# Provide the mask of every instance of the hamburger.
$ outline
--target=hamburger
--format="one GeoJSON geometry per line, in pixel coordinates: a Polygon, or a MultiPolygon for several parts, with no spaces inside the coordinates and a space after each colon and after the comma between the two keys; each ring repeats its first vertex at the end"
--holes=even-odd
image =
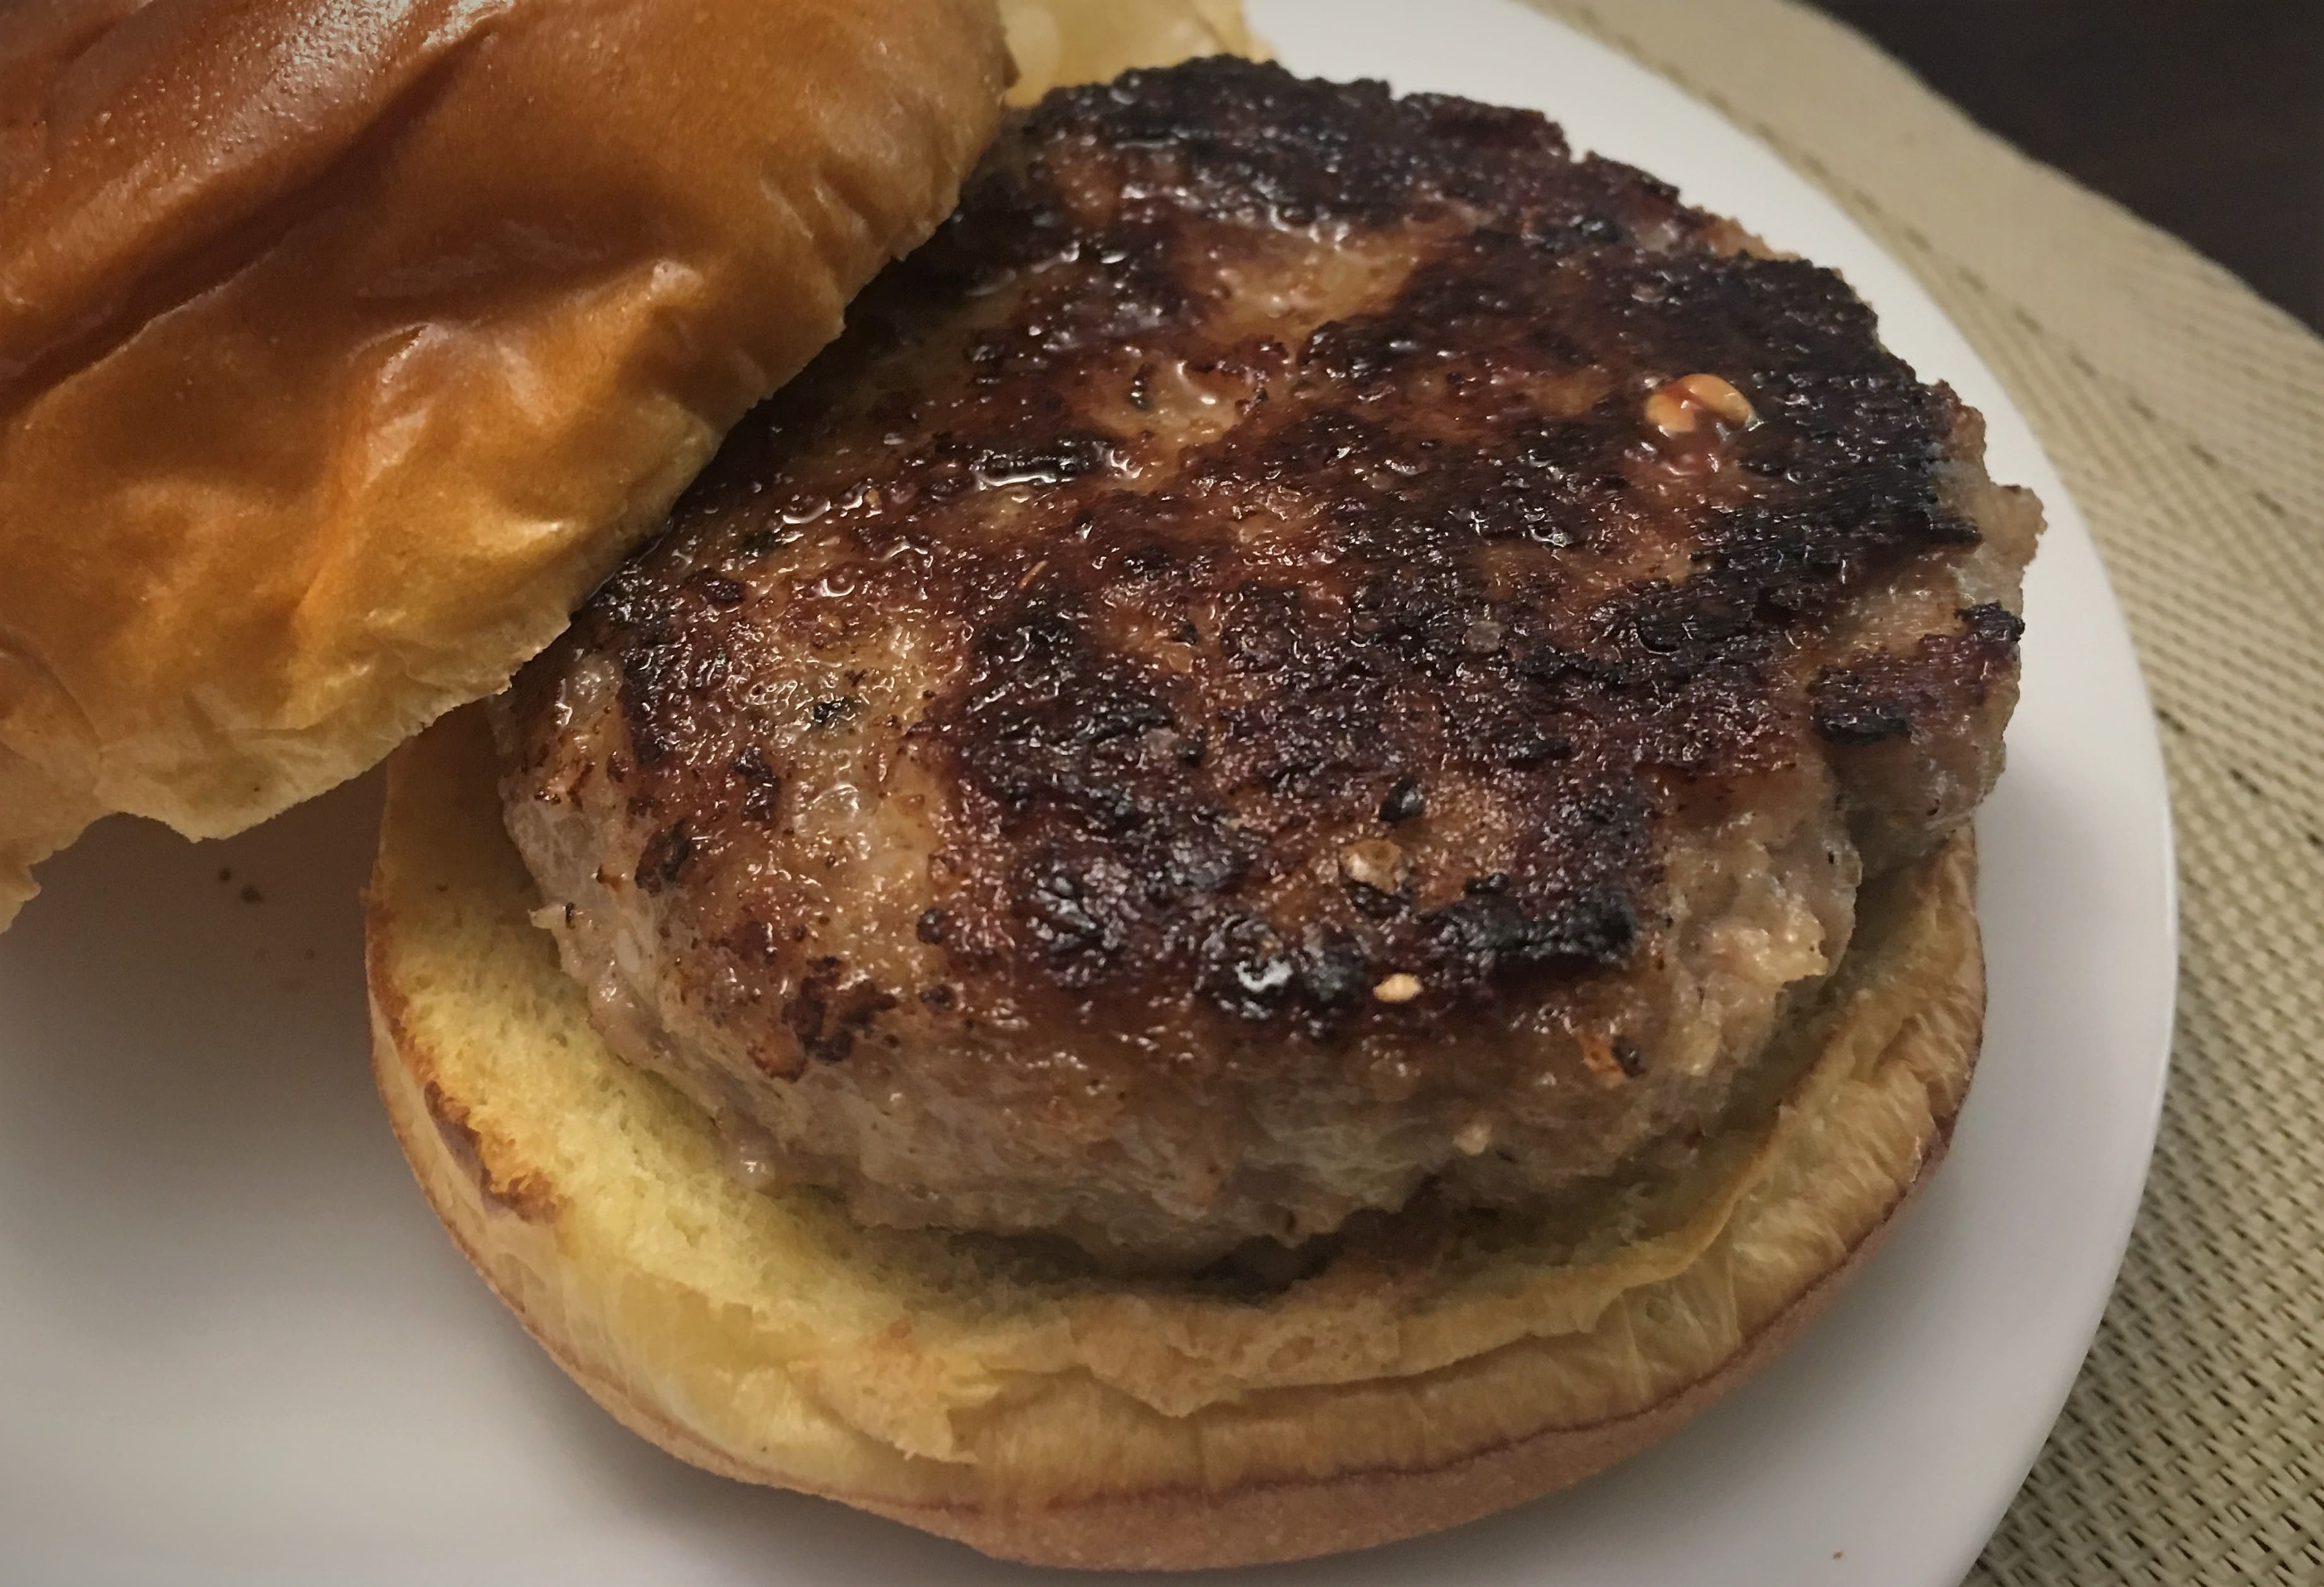
{"type": "MultiPolygon", "coordinates": [[[[1977,1053],[1983,1001],[1968,821],[1998,771],[2037,505],[1986,477],[1978,416],[1891,357],[1847,286],[1621,165],[1575,155],[1539,115],[1213,57],[1051,91],[1001,123],[990,15],[903,6],[858,35],[880,93],[952,71],[891,175],[921,206],[860,252],[844,333],[686,432],[702,445],[573,533],[591,547],[558,587],[493,564],[496,590],[543,620],[410,716],[475,696],[394,754],[368,913],[376,1076],[419,1182],[467,1256],[561,1365],[625,1425],[711,1471],[826,1495],[1016,1559],[1084,1566],[1182,1567],[1301,1558],[1443,1528],[1572,1482],[1665,1436],[1786,1344],[1865,1259],[1941,1158],[1977,1053]]],[[[484,437],[514,481],[586,465],[608,432],[586,415],[546,454],[484,437]]],[[[763,259],[737,268],[732,311],[781,320],[788,279],[763,259]]],[[[1087,17],[1014,7],[1010,36],[1065,48],[1087,17]]],[[[586,349],[597,307],[519,271],[586,349]]],[[[666,370],[728,357],[729,326],[704,324],[666,370]]],[[[807,126],[770,166],[823,146],[807,126]]]]}
{"type": "Polygon", "coordinates": [[[670,517],[502,699],[426,738],[393,766],[371,938],[382,1085],[425,1185],[468,1252],[574,1375],[632,1426],[712,1470],[831,1495],[1013,1557],[1090,1566],[1193,1566],[1303,1556],[1441,1527],[1575,1479],[1665,1433],[1780,1346],[1867,1252],[1940,1155],[1976,1050],[1981,1000],[1966,821],[1997,770],[2034,509],[1984,477],[1977,418],[1880,349],[1869,314],[1830,272],[1767,252],[1638,172],[1572,155],[1538,116],[1213,59],[1049,95],[1001,134],[937,235],[860,296],[841,340],[733,432],[670,517]]]}

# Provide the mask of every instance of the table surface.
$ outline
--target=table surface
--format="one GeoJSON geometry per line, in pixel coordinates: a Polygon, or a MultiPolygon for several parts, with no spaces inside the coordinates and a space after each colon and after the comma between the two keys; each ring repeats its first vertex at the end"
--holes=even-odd
{"type": "MultiPolygon", "coordinates": [[[[1766,142],[1837,199],[1925,284],[2017,399],[2085,512],[2130,620],[2164,735],[2180,845],[2183,952],[2171,1096],[2141,1217],[2103,1327],[2048,1446],[1971,1578],[1981,1586],[2324,1583],[2324,342],[2209,259],[1990,134],[1865,39],[1794,0],[1533,0],[1667,76],[1766,142]]],[[[2243,50],[2238,19],[2271,14],[2267,5],[2115,3],[2118,27],[2167,11],[2212,22],[2172,48],[2243,50]]],[[[1976,28],[1999,5],[1948,0],[1944,20],[1912,19],[1921,0],[1886,0],[1883,29],[1976,28]]],[[[2010,0],[2011,8],[2066,14],[2081,0],[2010,0]]],[[[2310,159],[2307,183],[2324,186],[2324,161],[2310,159]]]]}

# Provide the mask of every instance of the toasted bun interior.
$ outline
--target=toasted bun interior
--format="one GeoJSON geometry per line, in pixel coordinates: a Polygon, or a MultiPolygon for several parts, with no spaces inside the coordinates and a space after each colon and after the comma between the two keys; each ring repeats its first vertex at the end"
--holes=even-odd
{"type": "Polygon", "coordinates": [[[854,290],[936,225],[993,130],[1009,68],[993,0],[51,0],[0,10],[0,926],[32,891],[27,867],[106,811],[136,812],[199,837],[231,832],[346,778],[448,708],[493,692],[564,627],[576,602],[661,515],[730,424],[830,340],[854,290]]]}
{"type": "Polygon", "coordinates": [[[724,1474],[830,1496],[1015,1559],[1091,1567],[1186,1567],[1276,1561],[1364,1546],[1457,1524],[1577,1480],[1670,1432],[1789,1340],[1869,1250],[1941,1154],[1978,1048],[1984,991],[1967,838],[1865,899],[1858,939],[1837,980],[1766,1063],[1766,1078],[1698,1149],[1591,1201],[1530,1220],[1406,1213],[1287,1287],[1103,1277],[1069,1255],[988,1238],[860,1227],[816,1192],[754,1193],[726,1171],[715,1126],[660,1082],[611,1056],[530,913],[536,894],[499,823],[492,744],[474,711],[451,716],[395,757],[368,913],[377,1080],[421,1187],[463,1249],[538,1340],[620,1420],[681,1457],[724,1474]]]}

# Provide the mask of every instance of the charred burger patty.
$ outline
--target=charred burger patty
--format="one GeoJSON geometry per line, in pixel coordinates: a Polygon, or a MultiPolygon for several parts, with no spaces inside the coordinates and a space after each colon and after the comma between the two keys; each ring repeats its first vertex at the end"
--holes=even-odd
{"type": "Polygon", "coordinates": [[[1001,139],[945,229],[857,300],[846,336],[733,435],[659,540],[608,583],[503,702],[506,813],[564,957],[610,1042],[719,1116],[745,1172],[829,1186],[874,1222],[1065,1234],[1112,1259],[1194,1266],[1257,1239],[1294,1243],[1431,1191],[1455,1206],[1534,1206],[1691,1138],[1848,949],[1858,889],[1961,824],[1992,783],[2015,688],[2016,593],[2039,512],[1984,474],[1977,416],[1882,350],[1871,314],[1832,272],[1766,251],[1635,170],[1571,155],[1555,126],[1530,114],[1214,60],[1055,94],[1001,139]]]}

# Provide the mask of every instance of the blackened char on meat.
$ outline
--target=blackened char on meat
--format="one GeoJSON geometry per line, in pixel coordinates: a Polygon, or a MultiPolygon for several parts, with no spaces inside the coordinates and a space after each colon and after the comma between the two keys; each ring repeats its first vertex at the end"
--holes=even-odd
{"type": "Polygon", "coordinates": [[[1219,60],[1051,95],[992,151],[952,222],[858,300],[845,337],[733,435],[657,544],[611,581],[512,696],[510,817],[608,1034],[713,1108],[770,1132],[787,1168],[884,1221],[1064,1233],[1139,1260],[1199,1261],[1258,1234],[1295,1240],[1434,1183],[1452,1201],[1526,1203],[1599,1176],[1716,1106],[1784,1012],[1845,950],[1859,878],[1926,849],[1989,787],[2015,688],[2017,583],[2039,520],[2031,499],[1985,478],[1977,417],[1881,348],[1871,313],[1831,271],[1766,252],[1646,175],[1571,151],[1539,115],[1219,60]]]}

